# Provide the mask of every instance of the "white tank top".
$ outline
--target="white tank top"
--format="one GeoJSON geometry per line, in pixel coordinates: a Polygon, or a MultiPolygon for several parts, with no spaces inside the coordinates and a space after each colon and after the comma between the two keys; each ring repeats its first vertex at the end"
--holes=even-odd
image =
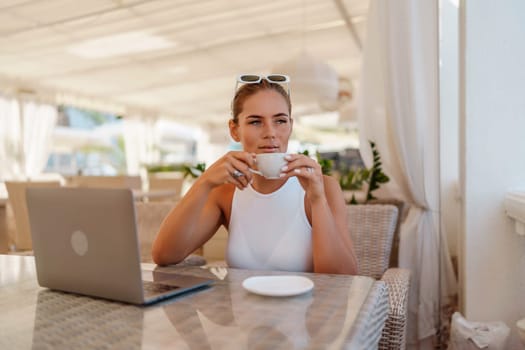
{"type": "Polygon", "coordinates": [[[313,271],[311,233],[312,229],[305,212],[304,203],[305,192],[296,177],[291,177],[281,188],[270,194],[260,194],[250,185],[243,190],[235,189],[232,201],[231,215],[229,225],[229,236],[226,257],[229,267],[263,270],[302,271],[313,271]]]}

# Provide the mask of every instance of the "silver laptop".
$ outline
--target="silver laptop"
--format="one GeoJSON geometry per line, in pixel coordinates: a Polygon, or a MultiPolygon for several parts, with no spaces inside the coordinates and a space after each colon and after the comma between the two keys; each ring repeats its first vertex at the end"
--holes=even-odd
{"type": "Polygon", "coordinates": [[[209,286],[214,280],[197,277],[167,273],[159,273],[155,281],[143,281],[133,195],[131,189],[61,188],[28,188],[26,194],[27,203],[38,282],[42,287],[136,304],[148,304],[199,288],[209,286]]]}

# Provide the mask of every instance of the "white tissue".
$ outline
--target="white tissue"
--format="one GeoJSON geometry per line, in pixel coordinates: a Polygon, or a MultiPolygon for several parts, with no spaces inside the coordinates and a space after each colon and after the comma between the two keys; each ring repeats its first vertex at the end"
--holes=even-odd
{"type": "Polygon", "coordinates": [[[450,344],[448,348],[450,350],[471,350],[479,349],[494,350],[505,349],[506,341],[510,332],[510,328],[504,323],[500,321],[494,322],[472,322],[465,319],[459,312],[455,312],[452,317],[450,344]]]}

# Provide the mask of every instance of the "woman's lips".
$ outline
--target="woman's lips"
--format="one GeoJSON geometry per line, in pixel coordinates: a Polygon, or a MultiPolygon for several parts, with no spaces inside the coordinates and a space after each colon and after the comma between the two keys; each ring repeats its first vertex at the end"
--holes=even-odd
{"type": "Polygon", "coordinates": [[[279,147],[275,147],[271,146],[269,147],[259,147],[259,149],[263,151],[265,153],[272,153],[279,152],[279,147]]]}

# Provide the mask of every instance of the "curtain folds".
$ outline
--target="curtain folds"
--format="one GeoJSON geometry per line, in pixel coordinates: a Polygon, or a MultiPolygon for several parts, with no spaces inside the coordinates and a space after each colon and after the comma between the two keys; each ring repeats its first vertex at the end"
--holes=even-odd
{"type": "Polygon", "coordinates": [[[0,94],[0,182],[20,176],[21,176],[21,164],[19,161],[22,151],[21,143],[20,118],[20,108],[17,100],[13,98],[3,97],[0,94]]]}
{"type": "Polygon", "coordinates": [[[158,144],[158,134],[156,131],[156,121],[151,119],[142,119],[139,117],[133,117],[124,120],[124,135],[127,171],[128,175],[140,175],[142,167],[147,164],[154,164],[160,161],[160,152],[157,146],[158,144]]]}
{"type": "Polygon", "coordinates": [[[41,174],[49,157],[52,141],[53,133],[57,120],[58,115],[56,106],[44,104],[38,104],[34,102],[24,102],[22,111],[24,123],[23,130],[24,135],[23,139],[24,151],[24,176],[29,179],[34,178],[41,174]]]}
{"type": "Polygon", "coordinates": [[[383,194],[402,199],[409,204],[409,212],[401,228],[400,240],[399,265],[412,271],[411,288],[409,298],[409,314],[408,343],[418,348],[427,348],[433,343],[428,338],[437,334],[441,309],[446,298],[456,293],[456,284],[445,239],[440,230],[439,155],[439,94],[438,9],[437,2],[430,0],[405,0],[393,2],[382,0],[371,0],[368,17],[367,40],[364,46],[362,73],[358,102],[358,116],[363,158],[369,164],[372,157],[367,140],[373,140],[381,153],[384,170],[392,180],[384,186],[383,194]]]}
{"type": "Polygon", "coordinates": [[[57,119],[57,110],[55,106],[33,102],[21,102],[14,98],[0,97],[0,181],[18,179],[26,179],[36,177],[42,173],[48,159],[52,141],[52,135],[57,119]]]}

